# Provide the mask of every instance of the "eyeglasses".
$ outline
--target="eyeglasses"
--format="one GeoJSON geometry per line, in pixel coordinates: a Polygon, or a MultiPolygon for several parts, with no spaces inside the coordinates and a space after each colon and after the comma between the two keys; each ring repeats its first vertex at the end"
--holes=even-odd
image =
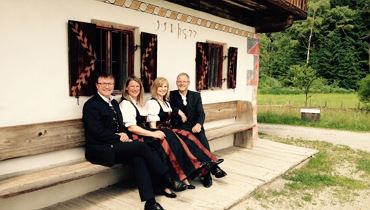
{"type": "Polygon", "coordinates": [[[176,81],[176,82],[181,84],[184,83],[189,83],[189,81],[176,81]]]}
{"type": "Polygon", "coordinates": [[[113,86],[115,84],[113,83],[96,83],[103,86],[113,86]]]}

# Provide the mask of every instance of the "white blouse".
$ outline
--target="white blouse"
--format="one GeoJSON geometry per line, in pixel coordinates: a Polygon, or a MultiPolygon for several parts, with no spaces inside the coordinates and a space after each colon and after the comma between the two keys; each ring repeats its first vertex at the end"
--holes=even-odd
{"type": "Polygon", "coordinates": [[[132,104],[131,102],[127,100],[124,100],[119,104],[122,115],[123,122],[126,127],[132,126],[133,125],[137,125],[136,116],[136,111],[135,107],[137,108],[141,116],[146,116],[148,115],[147,111],[143,108],[137,105],[135,100],[132,100],[132,104]]]}
{"type": "Polygon", "coordinates": [[[160,111],[160,107],[162,107],[163,111],[166,112],[172,112],[172,109],[169,103],[170,102],[165,102],[157,101],[153,99],[151,99],[146,102],[145,107],[147,111],[148,115],[147,120],[149,122],[154,122],[160,121],[159,113],[160,111]],[[159,102],[161,105],[161,106],[157,103],[159,102]]]}

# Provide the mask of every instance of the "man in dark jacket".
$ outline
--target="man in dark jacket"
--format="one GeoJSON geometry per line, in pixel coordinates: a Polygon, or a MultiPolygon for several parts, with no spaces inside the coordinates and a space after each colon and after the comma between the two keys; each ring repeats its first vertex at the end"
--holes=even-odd
{"type": "MultiPolygon", "coordinates": [[[[114,89],[114,79],[112,75],[100,75],[97,80],[96,85],[97,89],[97,93],[84,104],[83,111],[83,121],[85,130],[86,144],[85,155],[86,159],[92,163],[110,167],[117,163],[131,163],[133,166],[141,200],[146,201],[145,206],[145,210],[160,210],[164,208],[155,200],[154,185],[161,185],[174,188],[175,184],[171,179],[168,173],[168,167],[162,163],[158,155],[144,143],[136,141],[132,141],[127,134],[127,129],[123,126],[122,119],[122,115],[117,101],[111,95],[114,89]],[[157,183],[152,183],[151,173],[161,181],[157,183]]],[[[181,191],[179,189],[174,190],[181,191]]]]}
{"type": "MultiPolygon", "coordinates": [[[[188,74],[184,73],[180,73],[177,77],[176,83],[179,90],[174,90],[170,92],[170,103],[173,110],[171,121],[171,124],[175,127],[187,130],[192,132],[201,142],[209,151],[210,147],[204,131],[203,125],[205,120],[205,113],[204,113],[202,101],[200,93],[193,91],[188,90],[189,85],[190,81],[188,74]]],[[[218,165],[211,170],[211,172],[215,177],[220,178],[226,176],[226,172],[222,170],[218,165]]],[[[212,179],[209,173],[207,176],[202,177],[202,182],[205,187],[210,187],[212,184],[212,179]]]]}

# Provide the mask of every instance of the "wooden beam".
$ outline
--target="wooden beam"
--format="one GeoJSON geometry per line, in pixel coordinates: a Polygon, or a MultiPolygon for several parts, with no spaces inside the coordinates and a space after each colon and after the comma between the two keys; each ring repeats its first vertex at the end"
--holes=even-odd
{"type": "Polygon", "coordinates": [[[52,151],[56,151],[64,149],[71,148],[83,145],[85,141],[82,122],[80,118],[79,120],[71,120],[55,122],[50,122],[17,126],[5,127],[0,127],[0,160],[8,159],[12,158],[38,154],[52,151]]]}
{"type": "Polygon", "coordinates": [[[306,5],[308,0],[221,0],[217,1],[207,0],[166,0],[171,2],[221,17],[227,19],[231,20],[250,26],[258,28],[257,32],[274,32],[283,30],[291,26],[294,20],[301,20],[307,18],[306,5]]]}

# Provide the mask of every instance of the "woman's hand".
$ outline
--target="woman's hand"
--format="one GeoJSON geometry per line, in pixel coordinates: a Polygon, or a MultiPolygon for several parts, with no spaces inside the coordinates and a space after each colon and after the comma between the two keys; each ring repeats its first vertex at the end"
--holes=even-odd
{"type": "Polygon", "coordinates": [[[158,139],[162,139],[161,140],[165,138],[166,137],[164,133],[165,132],[163,132],[159,130],[155,131],[153,131],[153,136],[151,136],[158,139]]]}
{"type": "Polygon", "coordinates": [[[127,134],[123,132],[119,133],[115,133],[120,136],[120,141],[123,142],[132,142],[131,138],[130,140],[127,134]]]}

